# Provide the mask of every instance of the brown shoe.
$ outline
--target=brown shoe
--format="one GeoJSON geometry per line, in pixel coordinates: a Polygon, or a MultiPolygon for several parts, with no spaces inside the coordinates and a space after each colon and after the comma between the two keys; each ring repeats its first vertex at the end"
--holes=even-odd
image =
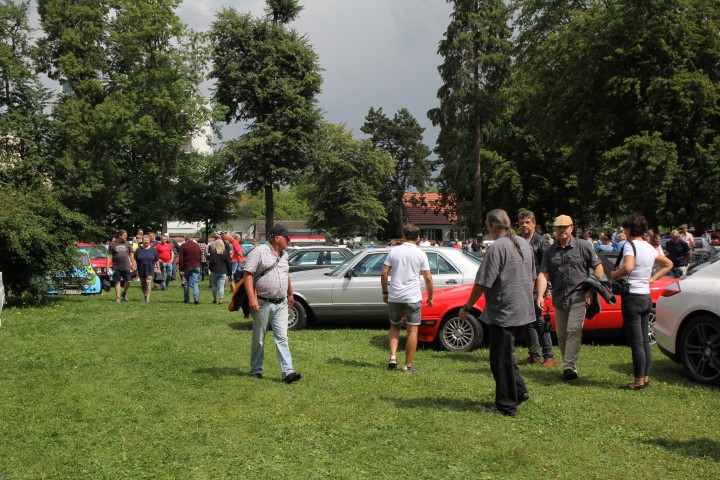
{"type": "Polygon", "coordinates": [[[557,363],[556,359],[552,358],[549,358],[543,362],[542,365],[542,366],[547,368],[556,366],[558,364],[557,363]]]}
{"type": "Polygon", "coordinates": [[[518,365],[526,365],[543,363],[541,359],[539,358],[529,357],[527,358],[522,360],[518,362],[518,365]]]}

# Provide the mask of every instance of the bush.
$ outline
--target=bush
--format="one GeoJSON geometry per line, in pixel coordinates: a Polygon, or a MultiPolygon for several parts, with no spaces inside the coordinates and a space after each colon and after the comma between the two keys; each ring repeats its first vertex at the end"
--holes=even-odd
{"type": "Polygon", "coordinates": [[[29,295],[34,296],[43,295],[47,284],[45,278],[52,272],[65,271],[70,269],[75,261],[75,252],[74,244],[83,233],[87,231],[87,216],[71,211],[61,204],[54,192],[46,186],[23,190],[16,189],[3,185],[0,189],[0,204],[4,207],[0,212],[0,269],[3,273],[5,285],[13,296],[29,295]]]}

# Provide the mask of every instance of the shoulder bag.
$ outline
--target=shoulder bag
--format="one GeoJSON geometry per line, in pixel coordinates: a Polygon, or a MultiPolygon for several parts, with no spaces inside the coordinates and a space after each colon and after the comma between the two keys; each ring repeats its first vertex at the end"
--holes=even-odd
{"type": "MultiPolygon", "coordinates": [[[[612,284],[612,292],[613,294],[622,296],[630,293],[630,283],[624,278],[615,280],[612,284]]],[[[614,270],[617,270],[623,257],[621,250],[615,263],[614,270]]],[[[637,253],[635,245],[632,241],[628,241],[632,248],[634,254],[637,260],[637,253]]],[[[624,245],[623,248],[624,251],[624,245]]]]}
{"type": "MultiPolygon", "coordinates": [[[[248,318],[250,313],[249,300],[245,287],[244,281],[245,277],[244,276],[235,284],[235,288],[230,302],[228,305],[228,311],[233,312],[242,309],[245,318],[248,318]]],[[[254,277],[254,281],[257,281],[267,273],[272,270],[278,265],[279,261],[282,256],[282,251],[272,266],[265,270],[260,274],[254,277]]]]}

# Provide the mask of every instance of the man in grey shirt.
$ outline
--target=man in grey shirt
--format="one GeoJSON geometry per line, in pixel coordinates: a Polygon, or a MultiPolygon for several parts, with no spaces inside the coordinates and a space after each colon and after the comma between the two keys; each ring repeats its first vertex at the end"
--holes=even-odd
{"type": "Polygon", "coordinates": [[[294,303],[294,299],[289,274],[289,265],[285,250],[290,242],[287,229],[277,223],[268,233],[268,243],[257,247],[248,254],[244,272],[244,284],[249,301],[249,305],[253,321],[253,331],[251,343],[251,362],[250,375],[257,378],[263,378],[264,340],[269,323],[271,324],[283,381],[288,384],[300,380],[301,374],[294,370],[288,340],[288,310],[294,303]]]}
{"type": "Polygon", "coordinates": [[[583,325],[587,307],[593,299],[592,290],[585,291],[582,286],[591,270],[598,278],[604,275],[602,263],[588,242],[576,240],[573,236],[573,223],[571,217],[563,214],[555,218],[554,225],[557,241],[547,249],[543,256],[537,283],[538,298],[537,302],[540,309],[544,308],[545,296],[549,280],[552,284],[552,300],[555,313],[556,331],[563,360],[563,380],[570,381],[578,378],[576,366],[581,346],[583,325]]]}
{"type": "Polygon", "coordinates": [[[490,342],[490,366],[496,385],[495,407],[486,408],[487,412],[510,416],[515,416],[519,404],[529,399],[529,393],[514,358],[515,336],[523,334],[527,325],[535,320],[535,314],[533,296],[533,282],[536,276],[533,254],[529,244],[514,233],[509,217],[504,210],[497,209],[489,212],[485,222],[488,230],[496,239],[486,253],[477,273],[475,282],[469,298],[460,313],[460,318],[464,319],[477,300],[484,294],[486,298],[485,305],[481,320],[489,326],[490,342]]]}

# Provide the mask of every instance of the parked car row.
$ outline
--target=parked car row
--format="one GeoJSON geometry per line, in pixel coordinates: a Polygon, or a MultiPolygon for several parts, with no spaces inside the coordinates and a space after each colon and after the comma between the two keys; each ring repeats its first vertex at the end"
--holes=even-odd
{"type": "MultiPolygon", "coordinates": [[[[383,302],[379,288],[382,269],[390,248],[373,248],[362,250],[331,270],[327,268],[290,273],[296,304],[291,308],[289,328],[295,330],[304,328],[309,321],[332,321],[337,319],[350,324],[388,321],[388,306],[383,302]]],[[[440,289],[465,284],[472,284],[481,260],[461,250],[438,247],[419,247],[427,253],[435,288],[440,289]]]]}

